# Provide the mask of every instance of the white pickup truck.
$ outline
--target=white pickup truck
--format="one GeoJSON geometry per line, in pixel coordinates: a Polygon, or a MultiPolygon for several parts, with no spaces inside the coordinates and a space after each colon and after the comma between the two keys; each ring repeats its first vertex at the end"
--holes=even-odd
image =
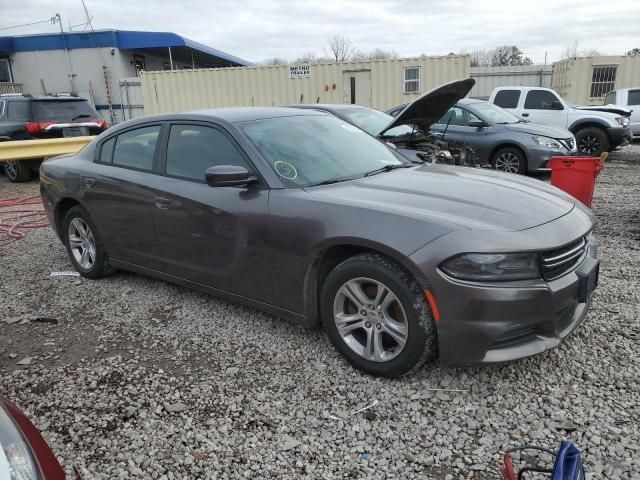
{"type": "Polygon", "coordinates": [[[603,103],[603,106],[609,107],[622,106],[632,108],[630,119],[630,128],[634,138],[640,138],[640,87],[636,88],[623,88],[611,91],[606,96],[603,103]]]}
{"type": "Polygon", "coordinates": [[[632,136],[629,117],[632,110],[617,106],[578,107],[570,104],[564,100],[552,89],[537,87],[518,87],[499,87],[493,90],[489,102],[501,107],[526,120],[534,123],[555,125],[571,131],[575,135],[578,150],[580,154],[597,156],[602,153],[630,143],[632,136]]]}

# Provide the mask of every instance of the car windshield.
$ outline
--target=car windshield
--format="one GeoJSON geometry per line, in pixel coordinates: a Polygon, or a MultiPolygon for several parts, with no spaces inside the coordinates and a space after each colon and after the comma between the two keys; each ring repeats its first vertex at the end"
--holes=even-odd
{"type": "MultiPolygon", "coordinates": [[[[383,129],[395,118],[381,111],[373,109],[360,107],[351,109],[341,109],[340,113],[349,119],[349,121],[371,134],[377,137],[383,129]]],[[[413,128],[407,125],[401,125],[391,129],[383,134],[386,137],[391,137],[412,134],[413,128]]]]}
{"type": "Polygon", "coordinates": [[[360,178],[373,171],[401,167],[410,164],[382,142],[368,135],[358,128],[336,117],[325,115],[310,115],[265,119],[236,124],[266,160],[274,172],[290,187],[303,187],[332,182],[360,178]]]}
{"type": "Polygon", "coordinates": [[[468,106],[472,111],[485,119],[497,124],[513,124],[522,122],[523,120],[498,106],[487,102],[481,102],[468,105],[468,106]]]}
{"type": "Polygon", "coordinates": [[[80,121],[90,119],[95,119],[99,118],[98,113],[91,106],[87,100],[41,100],[32,102],[32,110],[34,119],[38,121],[44,121],[48,120],[69,122],[75,120],[80,121]]]}

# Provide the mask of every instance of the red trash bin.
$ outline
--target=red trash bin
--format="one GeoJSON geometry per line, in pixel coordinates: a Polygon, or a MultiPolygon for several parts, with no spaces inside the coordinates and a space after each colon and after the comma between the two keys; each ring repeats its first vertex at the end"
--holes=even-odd
{"type": "Polygon", "coordinates": [[[596,178],[599,173],[604,167],[603,161],[599,157],[576,156],[559,156],[550,158],[548,165],[551,170],[551,184],[563,190],[582,202],[582,203],[591,208],[593,194],[596,178]]]}

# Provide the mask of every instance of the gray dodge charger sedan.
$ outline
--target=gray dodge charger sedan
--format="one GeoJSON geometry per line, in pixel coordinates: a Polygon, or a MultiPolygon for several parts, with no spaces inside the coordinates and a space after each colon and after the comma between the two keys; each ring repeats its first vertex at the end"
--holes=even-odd
{"type": "Polygon", "coordinates": [[[399,376],[437,357],[444,363],[475,364],[503,362],[533,355],[555,347],[581,323],[587,312],[598,276],[592,212],[566,194],[539,181],[477,169],[411,163],[382,142],[341,119],[321,112],[286,108],[232,108],[155,116],[124,122],[104,132],[79,153],[46,161],[41,165],[41,194],[50,220],[76,269],[86,278],[97,279],[122,268],[244,303],[308,326],[322,324],[335,348],[355,367],[375,375],[399,376]]]}

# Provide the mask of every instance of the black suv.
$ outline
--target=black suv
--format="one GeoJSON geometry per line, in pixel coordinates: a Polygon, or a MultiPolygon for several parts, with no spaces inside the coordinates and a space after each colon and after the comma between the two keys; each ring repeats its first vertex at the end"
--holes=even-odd
{"type": "MultiPolygon", "coordinates": [[[[34,96],[23,94],[0,95],[0,141],[38,139],[90,135],[97,135],[107,128],[106,123],[86,99],[72,96],[34,96]]],[[[31,178],[32,172],[37,171],[41,160],[4,161],[4,169],[7,176],[12,182],[25,182],[31,178]]]]}

